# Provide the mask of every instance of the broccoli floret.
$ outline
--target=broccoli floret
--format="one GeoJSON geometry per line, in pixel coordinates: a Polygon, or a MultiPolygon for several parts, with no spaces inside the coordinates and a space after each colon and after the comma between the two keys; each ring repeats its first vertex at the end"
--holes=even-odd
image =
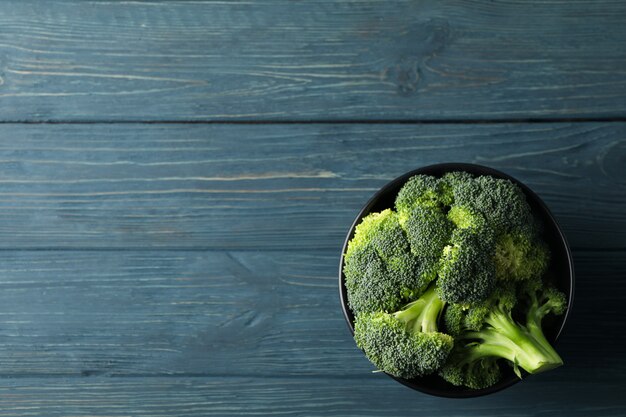
{"type": "MultiPolygon", "coordinates": [[[[441,195],[440,200],[453,207],[451,211],[456,207],[460,207],[472,214],[481,213],[488,223],[498,234],[517,229],[529,229],[534,230],[538,229],[538,225],[532,215],[530,207],[527,202],[523,191],[515,184],[509,180],[496,178],[489,176],[480,176],[475,178],[471,174],[463,172],[452,172],[443,176],[440,182],[441,195]]],[[[453,212],[458,227],[463,227],[463,216],[453,212]]]]}
{"type": "Polygon", "coordinates": [[[418,261],[419,277],[420,286],[424,286],[435,279],[439,268],[439,262],[444,248],[448,243],[453,229],[453,225],[442,211],[429,207],[417,206],[412,210],[404,224],[409,243],[410,243],[411,251],[418,261]]]}
{"type": "Polygon", "coordinates": [[[517,281],[526,280],[542,276],[547,268],[549,261],[550,254],[547,245],[525,229],[501,234],[497,241],[495,253],[496,277],[501,280],[510,280],[517,281]]]}
{"type": "Polygon", "coordinates": [[[473,388],[483,388],[497,382],[495,367],[499,359],[505,359],[511,362],[517,375],[521,375],[520,368],[531,374],[542,372],[562,365],[562,360],[547,340],[541,327],[541,320],[549,313],[562,314],[566,307],[566,299],[564,294],[550,287],[545,288],[540,280],[536,279],[524,283],[521,289],[516,292],[516,287],[512,284],[501,285],[487,301],[476,306],[465,309],[461,307],[448,308],[445,317],[446,328],[455,335],[455,348],[448,361],[440,373],[443,378],[456,385],[463,385],[473,388]],[[513,309],[521,305],[527,322],[523,325],[513,318],[513,309]],[[520,297],[527,302],[523,303],[518,302],[520,297]]]}
{"type": "Polygon", "coordinates": [[[386,261],[391,258],[409,252],[409,244],[399,223],[397,215],[391,209],[386,209],[379,213],[372,213],[363,218],[361,222],[356,226],[354,236],[349,243],[347,250],[347,256],[354,249],[368,245],[372,245],[381,258],[386,261]]]}
{"type": "Polygon", "coordinates": [[[456,337],[461,335],[466,331],[470,330],[475,331],[481,330],[484,326],[484,322],[487,316],[496,304],[504,311],[511,311],[517,303],[517,298],[514,284],[510,283],[500,283],[500,285],[494,288],[492,295],[486,300],[471,305],[455,304],[448,304],[444,316],[445,328],[447,332],[456,337]]]}
{"type": "Polygon", "coordinates": [[[348,305],[355,314],[366,311],[375,311],[379,310],[392,311],[402,304],[399,294],[399,290],[390,279],[386,266],[370,244],[360,248],[354,249],[345,258],[344,271],[348,305]]]}
{"type": "Polygon", "coordinates": [[[469,193],[468,187],[474,187],[477,191],[478,187],[473,181],[474,177],[469,173],[462,171],[453,171],[455,172],[446,173],[440,180],[441,197],[440,198],[445,205],[450,206],[455,202],[457,194],[464,194],[469,193]]]}
{"type": "Polygon", "coordinates": [[[482,389],[493,385],[499,381],[501,377],[501,373],[498,361],[498,357],[489,355],[489,347],[485,345],[477,343],[469,343],[461,349],[454,350],[449,359],[447,364],[440,370],[439,374],[447,381],[456,386],[465,386],[474,389],[482,389]]]}
{"type": "Polygon", "coordinates": [[[481,176],[464,185],[460,184],[455,189],[455,205],[472,207],[481,213],[493,229],[499,234],[512,230],[532,227],[535,223],[529,206],[521,189],[515,184],[508,180],[495,178],[490,176],[481,176]]]}
{"type": "Polygon", "coordinates": [[[444,325],[443,329],[446,333],[450,334],[455,337],[460,335],[465,329],[465,323],[464,323],[467,310],[467,307],[460,304],[447,304],[443,318],[444,325]]]}
{"type": "Polygon", "coordinates": [[[444,302],[438,298],[433,285],[421,297],[406,306],[403,310],[393,313],[378,312],[366,313],[356,316],[354,337],[358,347],[362,349],[370,361],[380,369],[396,377],[411,378],[430,374],[441,368],[453,346],[453,338],[446,334],[439,332],[437,322],[440,314],[444,306],[444,302]]]}
{"type": "Polygon", "coordinates": [[[349,306],[354,313],[378,311],[394,311],[418,294],[422,284],[419,280],[418,262],[411,253],[409,243],[395,213],[388,209],[380,213],[373,213],[364,218],[356,228],[354,238],[349,242],[344,261],[344,271],[349,306]]]}
{"type": "Polygon", "coordinates": [[[395,207],[400,217],[400,221],[403,225],[415,207],[424,207],[441,208],[442,204],[441,197],[441,187],[439,179],[431,176],[423,175],[416,175],[409,179],[401,189],[398,194],[395,201],[395,207]]]}
{"type": "Polygon", "coordinates": [[[462,229],[471,228],[480,229],[486,227],[487,223],[483,215],[472,207],[468,206],[453,205],[450,209],[447,215],[448,219],[458,228],[462,229]]]}
{"type": "Polygon", "coordinates": [[[472,228],[454,230],[449,245],[445,247],[440,262],[441,267],[439,272],[438,291],[441,298],[447,302],[463,304],[472,304],[485,300],[491,293],[495,285],[494,239],[491,231],[487,228],[478,229],[472,228]]]}
{"type": "Polygon", "coordinates": [[[460,336],[464,331],[471,330],[480,330],[483,326],[483,321],[489,310],[489,305],[483,302],[471,307],[459,304],[449,304],[446,309],[444,316],[444,327],[445,331],[455,337],[460,336]]]}

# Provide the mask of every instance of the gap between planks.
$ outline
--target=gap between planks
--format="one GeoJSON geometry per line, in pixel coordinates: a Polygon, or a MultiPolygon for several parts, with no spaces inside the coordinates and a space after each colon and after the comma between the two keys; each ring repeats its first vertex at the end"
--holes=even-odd
{"type": "Polygon", "coordinates": [[[267,125],[324,124],[422,124],[445,125],[450,124],[487,125],[510,124],[592,123],[621,123],[626,122],[626,117],[606,117],[578,118],[525,118],[485,119],[347,119],[325,120],[283,120],[279,119],[271,120],[236,119],[232,120],[201,120],[195,119],[183,120],[92,120],[88,119],[84,120],[0,120],[0,124],[32,125],[45,124],[56,125],[65,124],[69,125],[116,124],[179,124],[234,125],[254,125],[258,124],[267,125]]]}

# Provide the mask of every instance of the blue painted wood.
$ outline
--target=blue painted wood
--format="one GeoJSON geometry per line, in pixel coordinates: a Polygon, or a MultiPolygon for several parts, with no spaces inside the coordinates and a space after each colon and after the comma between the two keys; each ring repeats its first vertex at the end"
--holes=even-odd
{"type": "Polygon", "coordinates": [[[411,2],[349,1],[289,2],[153,1],[149,2],[8,0],[0,3],[0,123],[0,133],[0,416],[225,416],[229,415],[362,416],[626,416],[624,347],[626,343],[624,270],[626,263],[626,123],[408,124],[118,124],[124,121],[193,121],[486,120],[625,117],[624,53],[626,4],[612,1],[411,2]],[[354,345],[340,312],[336,284],[339,249],[352,218],[370,195],[387,181],[417,166],[446,161],[480,162],[512,174],[536,190],[557,216],[572,244],[577,270],[577,296],[569,324],[557,347],[567,366],[529,379],[495,396],[462,402],[429,397],[407,390],[383,375],[369,373],[373,368],[354,345]],[[97,124],[29,124],[42,121],[93,121],[97,124]]]}
{"type": "Polygon", "coordinates": [[[292,252],[110,251],[3,251],[0,269],[0,356],[3,362],[0,377],[53,376],[153,376],[157,375],[214,376],[332,375],[367,375],[371,367],[353,344],[341,313],[337,288],[338,254],[334,252],[296,253],[292,252]]]}
{"type": "Polygon", "coordinates": [[[626,201],[626,141],[626,123],[582,124],[449,125],[167,125],[0,125],[0,208],[0,248],[70,248],[175,248],[229,250],[300,250],[325,249],[338,251],[348,228],[360,208],[380,186],[409,170],[436,162],[463,161],[481,163],[500,169],[529,184],[546,202],[557,216],[574,248],[626,248],[626,219],[623,208],[626,201]]]}
{"type": "MultiPolygon", "coordinates": [[[[134,251],[3,251],[0,272],[0,354],[3,359],[0,377],[67,376],[261,376],[313,376],[332,379],[346,376],[368,378],[372,367],[352,342],[339,305],[336,276],[339,254],[327,251],[302,252],[134,251]]],[[[576,251],[575,255],[578,279],[575,309],[559,346],[567,364],[563,375],[569,378],[578,373],[595,378],[626,382],[626,366],[616,345],[626,344],[626,323],[620,310],[626,293],[622,272],[626,252],[576,251]],[[603,345],[596,342],[609,334],[612,342],[603,345]]]]}
{"type": "Polygon", "coordinates": [[[626,57],[623,46],[626,41],[626,3],[618,1],[518,1],[496,2],[472,1],[305,1],[273,0],[260,2],[160,1],[147,2],[11,0],[0,3],[0,120],[208,120],[471,119],[626,117],[626,57]]]}
{"type": "Polygon", "coordinates": [[[493,396],[463,401],[428,397],[401,387],[382,374],[371,378],[335,380],[312,378],[297,379],[283,378],[115,378],[8,380],[0,389],[0,406],[6,416],[44,415],[53,417],[68,416],[148,416],[152,417],[231,416],[253,415],[264,416],[347,416],[351,417],[417,415],[428,417],[456,416],[497,417],[536,417],[559,415],[577,417],[601,416],[606,417],[622,417],[626,412],[626,402],[623,395],[623,385],[611,383],[601,385],[585,378],[578,381],[572,380],[555,384],[550,381],[523,383],[493,396]]]}

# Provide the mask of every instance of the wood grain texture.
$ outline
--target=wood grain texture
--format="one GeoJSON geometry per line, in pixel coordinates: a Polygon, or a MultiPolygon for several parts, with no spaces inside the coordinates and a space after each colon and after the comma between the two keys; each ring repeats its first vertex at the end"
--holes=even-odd
{"type": "Polygon", "coordinates": [[[450,125],[160,125],[0,125],[0,235],[0,249],[171,248],[232,250],[296,250],[327,249],[338,251],[346,232],[360,208],[380,186],[409,170],[432,163],[456,161],[475,162],[498,168],[529,184],[546,202],[562,225],[573,248],[626,248],[626,217],[623,209],[626,199],[626,123],[580,124],[450,125]]]}
{"type": "Polygon", "coordinates": [[[77,1],[8,0],[0,2],[0,408],[0,416],[347,416],[615,417],[626,415],[625,378],[626,303],[626,122],[626,55],[626,3],[617,1],[389,1],[371,0],[331,1],[77,1]],[[489,165],[523,180],[543,198],[560,222],[574,250],[577,278],[574,308],[557,348],[567,365],[543,375],[534,376],[497,395],[468,401],[451,401],[414,393],[378,373],[354,344],[341,313],[336,279],[341,243],[357,211],[376,190],[391,179],[419,166],[454,160],[489,165]],[[438,121],[434,124],[359,124],[354,122],[401,121],[438,121]],[[536,119],[573,120],[569,123],[492,123],[536,119]],[[604,119],[607,123],[582,123],[582,119],[604,119]]]}
{"type": "Polygon", "coordinates": [[[0,120],[206,120],[473,119],[626,117],[626,57],[623,46],[626,41],[626,3],[612,0],[592,1],[381,1],[373,0],[296,2],[285,0],[253,2],[156,1],[152,2],[12,0],[0,3],[0,120]]]}
{"type": "Polygon", "coordinates": [[[274,378],[270,379],[250,378],[93,378],[87,379],[9,380],[0,389],[0,404],[2,416],[16,416],[43,415],[52,417],[65,416],[123,417],[130,416],[170,417],[211,416],[333,416],[352,417],[418,415],[426,417],[459,416],[500,417],[541,417],[558,415],[578,417],[600,416],[607,417],[622,417],[626,412],[626,401],[621,393],[623,386],[612,384],[599,385],[587,380],[562,382],[556,385],[550,381],[529,381],[492,396],[469,400],[451,400],[425,396],[401,387],[383,375],[375,377],[331,383],[316,378],[302,379],[274,378]]]}
{"type": "MultiPolygon", "coordinates": [[[[0,272],[0,336],[1,378],[64,377],[154,377],[158,376],[203,377],[315,377],[324,385],[341,387],[347,378],[366,381],[376,377],[370,374],[374,368],[354,345],[341,312],[337,286],[338,253],[332,252],[219,252],[149,251],[143,252],[3,251],[0,272]]],[[[626,289],[622,275],[626,262],[626,252],[579,251],[575,253],[577,272],[577,293],[570,321],[557,347],[567,365],[546,377],[556,384],[580,379],[580,375],[599,384],[626,384],[626,368],[620,347],[626,344],[626,316],[623,311],[626,289]]],[[[547,381],[543,374],[531,380],[547,381]]]]}

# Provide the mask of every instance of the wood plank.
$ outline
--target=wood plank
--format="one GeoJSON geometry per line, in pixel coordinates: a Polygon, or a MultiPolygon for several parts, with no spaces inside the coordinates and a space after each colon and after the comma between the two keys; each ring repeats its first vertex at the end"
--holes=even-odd
{"type": "MultiPolygon", "coordinates": [[[[340,310],[336,277],[339,255],[335,252],[200,252],[3,251],[0,272],[0,350],[2,378],[106,376],[165,376],[316,377],[322,385],[337,378],[350,377],[359,382],[377,378],[370,373],[374,368],[354,345],[340,310]]],[[[581,375],[600,384],[626,382],[626,367],[620,347],[626,344],[626,322],[622,307],[626,299],[626,284],[622,277],[626,252],[583,251],[575,253],[578,280],[574,311],[558,349],[567,365],[547,376],[550,381],[578,381],[581,375]]],[[[546,381],[546,376],[538,376],[537,381],[546,381]]]]}
{"type": "Polygon", "coordinates": [[[447,400],[416,393],[402,387],[382,375],[375,378],[344,380],[265,378],[140,378],[30,379],[4,380],[0,386],[0,404],[2,415],[19,417],[37,415],[56,416],[148,416],[152,417],[233,416],[251,415],[268,416],[343,416],[350,417],[418,415],[426,417],[455,416],[481,416],[542,417],[546,415],[581,417],[622,417],[626,412],[626,401],[623,395],[623,385],[612,383],[598,384],[587,379],[563,381],[527,381],[494,395],[470,400],[447,400]]]}
{"type": "Polygon", "coordinates": [[[466,119],[626,117],[626,57],[623,46],[626,41],[626,3],[612,0],[564,1],[381,1],[373,0],[296,2],[285,0],[255,2],[155,1],[151,2],[11,0],[0,4],[0,120],[211,120],[466,119]]]}
{"type": "Polygon", "coordinates": [[[524,181],[542,197],[557,216],[574,248],[626,248],[626,216],[623,209],[626,199],[626,123],[582,124],[432,125],[338,125],[316,124],[272,125],[178,125],[161,124],[87,125],[0,125],[0,248],[16,249],[67,248],[187,248],[247,250],[285,250],[326,249],[338,251],[348,228],[358,211],[379,187],[408,170],[438,162],[463,161],[485,164],[504,171],[524,181]]]}

